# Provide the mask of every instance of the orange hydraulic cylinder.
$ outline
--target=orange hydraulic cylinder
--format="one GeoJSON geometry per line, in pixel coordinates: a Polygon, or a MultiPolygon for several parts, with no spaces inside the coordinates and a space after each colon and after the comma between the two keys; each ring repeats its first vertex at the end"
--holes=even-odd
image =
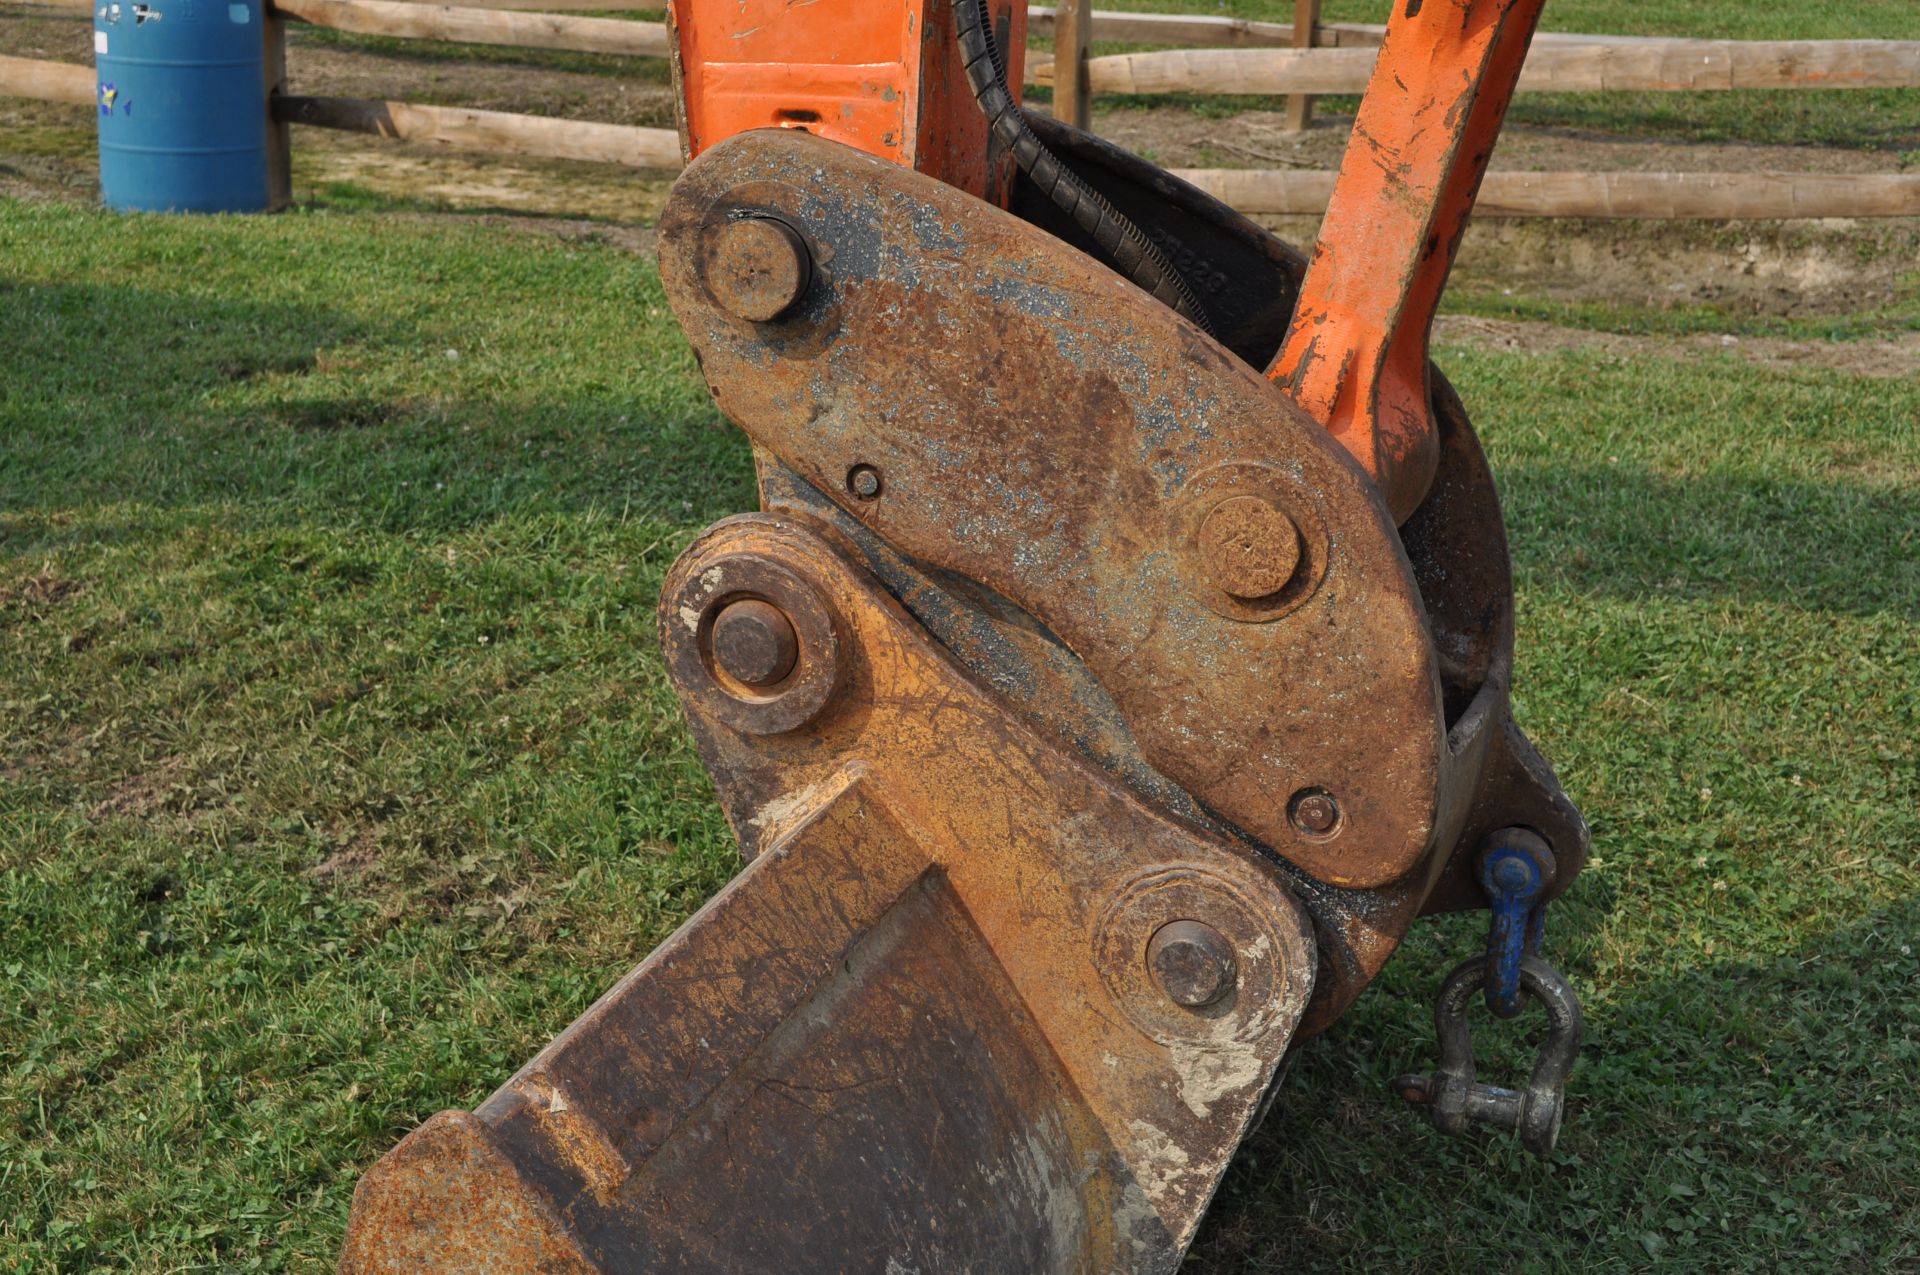
{"type": "MultiPolygon", "coordinates": [[[[680,99],[683,146],[689,159],[737,132],[766,127],[798,128],[918,170],[979,196],[1003,203],[1011,172],[1008,160],[990,158],[987,121],[974,100],[957,47],[952,0],[673,0],[669,12],[676,37],[675,76],[680,99]]],[[[1027,0],[988,0],[989,18],[1006,56],[1009,82],[1017,94],[1022,79],[1027,0]]]]}
{"type": "Polygon", "coordinates": [[[1428,386],[1428,345],[1432,321],[1545,0],[1396,0],[1379,57],[1361,106],[1286,339],[1267,373],[1335,435],[1375,478],[1397,523],[1416,509],[1432,481],[1440,456],[1428,386]]]}

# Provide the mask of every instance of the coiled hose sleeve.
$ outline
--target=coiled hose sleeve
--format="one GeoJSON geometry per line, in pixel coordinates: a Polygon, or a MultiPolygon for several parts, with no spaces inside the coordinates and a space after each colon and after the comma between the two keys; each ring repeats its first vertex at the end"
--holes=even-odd
{"type": "Polygon", "coordinates": [[[955,0],[956,29],[970,85],[998,140],[1010,151],[1019,167],[1054,204],[1094,239],[1111,264],[1131,281],[1211,335],[1214,327],[1195,293],[1163,250],[1098,192],[1060,161],[1030,129],[1009,88],[1004,62],[988,27],[984,0],[955,0]]]}

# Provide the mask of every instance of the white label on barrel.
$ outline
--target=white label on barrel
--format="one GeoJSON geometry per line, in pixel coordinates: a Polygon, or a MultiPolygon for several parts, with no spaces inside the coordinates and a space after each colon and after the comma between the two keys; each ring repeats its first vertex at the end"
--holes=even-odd
{"type": "Polygon", "coordinates": [[[104,55],[108,53],[108,34],[104,31],[94,31],[94,47],[97,55],[104,55]]]}

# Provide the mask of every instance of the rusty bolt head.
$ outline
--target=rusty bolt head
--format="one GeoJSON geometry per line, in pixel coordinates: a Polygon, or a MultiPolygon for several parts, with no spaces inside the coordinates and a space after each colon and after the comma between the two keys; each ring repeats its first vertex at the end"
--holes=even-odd
{"type": "Polygon", "coordinates": [[[848,471],[847,482],[848,491],[857,498],[863,500],[874,500],[880,495],[883,487],[881,476],[878,470],[868,464],[857,464],[848,471]]]}
{"type": "Polygon", "coordinates": [[[1339,805],[1331,795],[1322,791],[1309,789],[1298,792],[1290,802],[1289,816],[1296,829],[1309,836],[1326,836],[1336,830],[1340,819],[1339,805]]]}
{"type": "Polygon", "coordinates": [[[1292,578],[1302,557],[1299,532],[1287,515],[1262,498],[1238,495],[1222,502],[1209,512],[1199,531],[1199,549],[1204,569],[1214,585],[1233,598],[1249,601],[1278,593],[1292,578]]]}
{"type": "Polygon", "coordinates": [[[720,305],[735,316],[757,322],[773,321],[792,307],[805,292],[812,275],[811,255],[799,234],[785,223],[765,216],[726,221],[707,233],[705,247],[707,284],[720,305]]]}
{"type": "Polygon", "coordinates": [[[1148,963],[1158,984],[1171,1000],[1188,1009],[1201,1009],[1220,1001],[1236,984],[1236,963],[1231,945],[1216,929],[1197,920],[1174,920],[1155,932],[1148,945],[1148,963]]]}
{"type": "Polygon", "coordinates": [[[745,599],[728,604],[713,621],[710,641],[715,664],[731,678],[751,688],[765,688],[781,682],[793,669],[798,659],[798,640],[791,621],[778,608],[760,599],[745,599]]]}

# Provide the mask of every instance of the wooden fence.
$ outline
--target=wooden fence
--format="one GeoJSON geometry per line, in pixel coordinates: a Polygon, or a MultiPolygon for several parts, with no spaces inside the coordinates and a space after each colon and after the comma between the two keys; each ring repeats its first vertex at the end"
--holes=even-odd
{"type": "Polygon", "coordinates": [[[671,41],[665,24],[504,10],[489,7],[433,5],[406,0],[273,0],[273,9],[284,18],[349,33],[647,57],[667,57],[671,41]]]}
{"type": "MultiPolygon", "coordinates": [[[[1069,0],[1062,12],[1038,6],[1030,11],[1032,32],[1054,37],[1072,60],[1055,93],[1055,111],[1084,118],[1091,93],[1289,95],[1289,115],[1302,124],[1313,95],[1359,93],[1367,86],[1384,27],[1318,23],[1316,0],[1299,0],[1299,21],[1290,25],[1218,17],[1085,11],[1069,0]],[[1083,53],[1092,40],[1208,46],[1087,58],[1083,53]]],[[[1661,91],[1759,89],[1920,88],[1920,43],[1875,40],[1751,42],[1541,34],[1519,83],[1523,91],[1661,91]]],[[[1705,218],[1920,217],[1920,174],[1495,173],[1486,182],[1477,210],[1488,217],[1705,218]]],[[[272,20],[265,24],[271,61],[283,57],[282,23],[289,21],[360,34],[651,57],[667,56],[670,37],[664,24],[508,7],[529,2],[549,10],[658,8],[660,0],[465,0],[455,7],[408,0],[272,0],[272,20]]],[[[269,102],[274,121],[480,150],[673,170],[682,163],[678,134],[667,130],[389,101],[300,96],[280,91],[269,102]]],[[[1180,174],[1249,214],[1317,214],[1325,209],[1334,173],[1290,170],[1194,170],[1180,174]]],[[[0,56],[0,94],[90,105],[95,93],[92,68],[0,56]]],[[[1030,83],[1054,84],[1056,58],[1037,54],[1028,60],[1030,83]]],[[[288,182],[283,144],[274,181],[283,198],[288,182]]],[[[83,0],[36,0],[69,11],[88,7],[83,0]]]]}
{"type": "Polygon", "coordinates": [[[674,170],[682,165],[680,138],[675,131],[462,108],[411,104],[402,102],[277,94],[272,103],[273,118],[281,122],[439,144],[459,149],[615,164],[641,169],[674,170]]]}
{"type": "MultiPolygon", "coordinates": [[[[1544,42],[1530,52],[1517,88],[1523,92],[1625,91],[1646,92],[1758,89],[1920,88],[1920,43],[1872,40],[1798,41],[1651,40],[1640,42],[1544,42]]],[[[1137,53],[1091,58],[1085,66],[1091,92],[1142,95],[1178,93],[1227,95],[1356,94],[1366,89],[1378,53],[1373,48],[1201,49],[1137,53]]],[[[1053,62],[1039,59],[1028,79],[1042,85],[1053,82],[1053,62]]]]}
{"type": "Polygon", "coordinates": [[[40,61],[0,55],[0,94],[90,106],[96,101],[96,79],[93,68],[82,65],[40,61]]]}

